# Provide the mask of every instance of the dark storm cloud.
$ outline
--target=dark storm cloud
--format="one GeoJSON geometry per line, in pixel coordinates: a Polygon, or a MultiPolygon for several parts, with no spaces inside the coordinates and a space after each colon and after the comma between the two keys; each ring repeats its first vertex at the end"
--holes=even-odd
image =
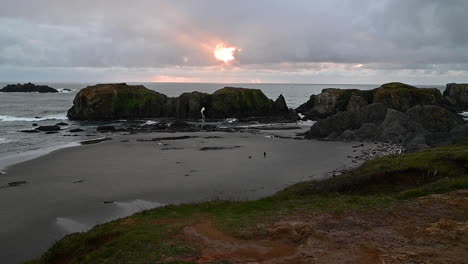
{"type": "Polygon", "coordinates": [[[243,50],[237,54],[236,64],[250,68],[302,70],[320,68],[322,63],[368,64],[368,69],[442,69],[446,71],[452,65],[458,69],[467,70],[468,60],[468,19],[468,1],[460,0],[387,0],[381,1],[367,0],[355,1],[335,0],[321,1],[299,0],[288,1],[276,0],[199,0],[159,1],[87,0],[75,1],[41,0],[31,1],[18,0],[3,2],[0,11],[0,65],[16,67],[116,67],[135,68],[193,66],[204,67],[216,64],[211,52],[218,42],[239,46],[243,50]]]}

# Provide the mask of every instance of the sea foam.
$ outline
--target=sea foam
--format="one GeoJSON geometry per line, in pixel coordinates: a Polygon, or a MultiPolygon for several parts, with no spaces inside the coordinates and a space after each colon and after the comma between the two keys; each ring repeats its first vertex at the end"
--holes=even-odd
{"type": "Polygon", "coordinates": [[[92,227],[91,226],[77,221],[69,218],[63,218],[59,217],[57,218],[56,219],[56,225],[60,227],[61,229],[67,233],[84,232],[90,229],[92,227]]]}
{"type": "Polygon", "coordinates": [[[37,117],[39,118],[33,117],[19,117],[3,115],[0,115],[0,122],[31,122],[49,120],[65,120],[67,119],[66,114],[56,114],[58,115],[53,115],[42,117],[37,117]]]}

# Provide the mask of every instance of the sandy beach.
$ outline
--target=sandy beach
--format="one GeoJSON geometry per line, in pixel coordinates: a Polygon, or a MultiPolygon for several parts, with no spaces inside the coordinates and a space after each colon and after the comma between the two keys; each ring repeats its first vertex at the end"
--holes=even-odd
{"type": "MultiPolygon", "coordinates": [[[[130,135],[106,134],[111,140],[99,143],[61,149],[40,157],[11,166],[0,179],[0,207],[2,211],[0,239],[3,248],[0,252],[1,263],[15,263],[36,257],[54,242],[69,233],[87,230],[96,224],[129,215],[135,212],[168,204],[193,202],[217,199],[240,200],[264,197],[297,182],[329,176],[334,169],[356,166],[349,157],[356,149],[353,142],[331,142],[311,140],[296,140],[277,136],[290,136],[303,130],[270,130],[253,133],[198,132],[194,133],[154,133],[130,135]],[[23,185],[8,188],[8,182],[28,181],[23,185]]],[[[372,147],[371,143],[364,148],[372,147]]]]}

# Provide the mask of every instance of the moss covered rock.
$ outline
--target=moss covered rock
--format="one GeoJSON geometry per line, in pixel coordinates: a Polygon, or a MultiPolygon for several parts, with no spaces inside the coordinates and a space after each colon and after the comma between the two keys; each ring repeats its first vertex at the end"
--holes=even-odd
{"type": "Polygon", "coordinates": [[[307,102],[295,110],[311,119],[319,119],[331,116],[341,111],[348,111],[353,112],[358,111],[366,105],[374,103],[381,103],[392,109],[405,112],[412,107],[419,105],[429,105],[446,106],[446,100],[438,89],[417,88],[400,82],[391,82],[383,85],[372,90],[342,89],[331,88],[322,90],[320,94],[311,96],[307,102]]]}
{"type": "Polygon", "coordinates": [[[165,117],[185,119],[201,119],[201,109],[205,108],[205,116],[212,119],[258,117],[291,118],[290,112],[282,95],[275,101],[266,97],[262,91],[257,89],[226,87],[211,94],[197,92],[185,93],[173,99],[142,86],[133,86],[123,83],[119,84],[100,84],[84,88],[76,95],[73,107],[67,112],[70,120],[109,120],[125,118],[152,118],[165,117]]]}
{"type": "Polygon", "coordinates": [[[307,118],[314,119],[319,119],[328,117],[341,111],[356,111],[366,105],[371,104],[372,95],[370,91],[366,91],[355,89],[345,89],[330,88],[326,89],[323,89],[321,93],[317,95],[312,95],[307,102],[296,109],[297,112],[304,114],[307,118]]]}
{"type": "Polygon", "coordinates": [[[446,89],[443,94],[451,104],[452,104],[456,111],[468,111],[468,84],[461,84],[451,83],[446,85],[446,89]]]}
{"type": "Polygon", "coordinates": [[[69,110],[67,115],[70,120],[110,120],[124,118],[141,118],[160,117],[164,115],[164,106],[167,100],[166,96],[139,85],[134,86],[123,83],[118,84],[100,84],[93,86],[89,86],[81,90],[75,97],[73,107],[69,110]]]}
{"type": "Polygon", "coordinates": [[[213,93],[211,97],[210,105],[206,109],[206,116],[209,118],[225,118],[234,117],[238,118],[251,117],[266,117],[275,115],[274,108],[274,102],[265,96],[265,95],[260,89],[252,89],[229,87],[225,87],[213,93]]]}
{"type": "Polygon", "coordinates": [[[444,100],[442,94],[438,89],[434,88],[429,89],[425,88],[418,88],[413,86],[398,82],[394,82],[385,84],[380,87],[373,90],[373,103],[382,103],[386,105],[390,108],[400,111],[405,112],[411,108],[418,105],[422,106],[427,105],[434,105],[439,106],[443,105],[444,100]]]}

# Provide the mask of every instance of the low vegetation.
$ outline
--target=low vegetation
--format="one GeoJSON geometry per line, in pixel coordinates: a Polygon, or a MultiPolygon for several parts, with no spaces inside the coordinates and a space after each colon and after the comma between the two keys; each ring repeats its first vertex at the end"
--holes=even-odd
{"type": "Polygon", "coordinates": [[[191,225],[201,219],[209,219],[219,228],[235,237],[246,239],[267,237],[267,227],[276,220],[287,216],[304,212],[346,212],[352,210],[368,210],[406,203],[416,197],[468,188],[468,143],[456,145],[430,149],[410,154],[384,157],[369,161],[360,167],[341,176],[319,181],[314,181],[297,184],[273,196],[255,201],[214,201],[194,204],[172,205],[139,213],[132,216],[97,226],[88,232],[69,235],[54,245],[39,259],[28,262],[53,264],[62,263],[194,263],[189,261],[179,261],[185,257],[192,260],[201,250],[198,246],[180,238],[179,234],[184,227],[191,225]]]}

